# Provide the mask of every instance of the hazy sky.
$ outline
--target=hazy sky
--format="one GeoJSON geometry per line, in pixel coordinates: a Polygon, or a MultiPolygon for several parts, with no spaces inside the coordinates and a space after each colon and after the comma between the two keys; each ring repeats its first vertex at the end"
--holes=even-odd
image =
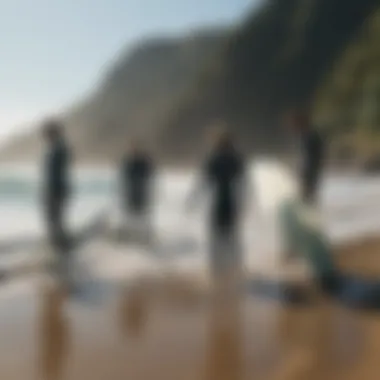
{"type": "Polygon", "coordinates": [[[126,48],[135,40],[141,37],[186,31],[201,25],[215,24],[233,21],[244,15],[257,0],[0,0],[0,139],[21,127],[15,127],[46,112],[53,112],[61,107],[66,106],[89,91],[94,85],[109,61],[122,49],[126,48]]]}

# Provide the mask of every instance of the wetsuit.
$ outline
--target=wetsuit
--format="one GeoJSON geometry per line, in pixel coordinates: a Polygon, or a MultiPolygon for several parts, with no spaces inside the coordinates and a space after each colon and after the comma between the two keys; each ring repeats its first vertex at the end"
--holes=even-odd
{"type": "Polygon", "coordinates": [[[231,146],[215,151],[207,161],[204,168],[204,175],[208,186],[211,191],[210,230],[210,248],[211,270],[217,276],[234,271],[237,273],[241,271],[242,267],[242,255],[238,230],[240,217],[241,205],[244,197],[243,192],[243,188],[245,184],[244,165],[242,157],[231,146]]]}
{"type": "Polygon", "coordinates": [[[321,176],[323,169],[323,164],[325,152],[325,143],[322,135],[317,130],[310,130],[301,135],[301,169],[300,178],[302,195],[304,200],[308,202],[314,202],[316,197],[321,176]]]}
{"type": "Polygon", "coordinates": [[[151,194],[151,183],[154,170],[152,161],[149,156],[142,154],[137,154],[125,158],[122,163],[121,173],[122,181],[122,194],[125,210],[137,215],[140,215],[147,211],[150,203],[151,194]]]}
{"type": "Polygon", "coordinates": [[[66,248],[68,242],[66,232],[64,226],[64,214],[69,193],[69,186],[68,182],[70,159],[71,156],[69,150],[64,141],[61,139],[52,144],[52,146],[45,159],[45,188],[44,197],[45,215],[48,228],[49,237],[54,247],[60,249],[66,248]]]}
{"type": "Polygon", "coordinates": [[[242,199],[242,188],[244,180],[244,166],[242,157],[232,148],[216,151],[209,159],[206,164],[204,169],[206,180],[211,190],[212,205],[211,206],[211,218],[210,222],[212,230],[217,233],[227,233],[234,229],[237,223],[242,199]]]}

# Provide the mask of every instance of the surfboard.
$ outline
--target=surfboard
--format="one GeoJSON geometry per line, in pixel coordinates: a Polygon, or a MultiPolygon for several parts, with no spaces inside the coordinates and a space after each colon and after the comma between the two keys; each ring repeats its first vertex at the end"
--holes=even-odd
{"type": "Polygon", "coordinates": [[[320,277],[334,270],[332,250],[323,230],[322,219],[317,208],[305,204],[300,200],[298,187],[296,178],[288,168],[279,161],[270,160],[257,165],[255,172],[255,181],[258,207],[262,215],[271,220],[280,243],[278,247],[277,276],[281,276],[283,280],[290,281],[297,276],[308,277],[306,271],[301,276],[301,272],[293,269],[301,261],[306,261],[311,273],[314,277],[320,277]],[[286,258],[290,251],[294,256],[292,266],[286,258]]]}
{"type": "Polygon", "coordinates": [[[256,203],[261,213],[265,215],[273,215],[277,212],[281,204],[289,200],[294,200],[298,198],[298,187],[296,179],[289,168],[278,160],[272,159],[262,159],[253,164],[253,171],[252,175],[254,184],[255,191],[256,203]]]}

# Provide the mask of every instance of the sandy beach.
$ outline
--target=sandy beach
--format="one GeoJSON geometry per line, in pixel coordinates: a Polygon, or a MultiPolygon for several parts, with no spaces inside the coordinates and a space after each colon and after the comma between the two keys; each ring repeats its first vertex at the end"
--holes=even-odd
{"type": "MultiPolygon", "coordinates": [[[[247,292],[238,298],[225,299],[223,303],[212,300],[206,301],[194,283],[175,280],[165,284],[146,277],[144,282],[125,283],[120,279],[117,286],[112,287],[102,302],[91,304],[67,293],[54,278],[42,273],[25,278],[17,278],[1,286],[0,294],[0,378],[5,380],[54,379],[112,379],[155,380],[200,379],[204,380],[251,379],[377,379],[379,367],[378,354],[380,346],[380,321],[376,313],[351,310],[321,296],[310,306],[287,306],[275,301],[258,299],[247,292]]],[[[348,272],[372,277],[380,274],[379,239],[367,239],[340,249],[338,257],[341,268],[348,272]]]]}

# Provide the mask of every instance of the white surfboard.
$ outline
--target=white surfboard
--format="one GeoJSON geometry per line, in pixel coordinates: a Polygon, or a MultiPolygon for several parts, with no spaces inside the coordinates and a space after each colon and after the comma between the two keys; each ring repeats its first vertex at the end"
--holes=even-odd
{"type": "Polygon", "coordinates": [[[298,195],[298,188],[296,179],[289,168],[278,160],[265,160],[257,162],[254,166],[253,179],[254,177],[255,189],[257,204],[261,213],[268,214],[275,213],[283,202],[289,199],[295,199],[298,195]]]}
{"type": "Polygon", "coordinates": [[[272,159],[258,161],[254,164],[252,176],[255,187],[255,193],[258,215],[262,227],[265,232],[262,236],[266,241],[266,251],[262,253],[262,264],[255,271],[255,273],[271,279],[281,280],[298,281],[302,282],[310,279],[310,271],[304,261],[297,259],[289,261],[285,260],[284,244],[281,233],[281,226],[279,225],[278,214],[279,209],[286,201],[296,201],[299,197],[299,190],[296,178],[290,169],[279,160],[272,159]]]}

